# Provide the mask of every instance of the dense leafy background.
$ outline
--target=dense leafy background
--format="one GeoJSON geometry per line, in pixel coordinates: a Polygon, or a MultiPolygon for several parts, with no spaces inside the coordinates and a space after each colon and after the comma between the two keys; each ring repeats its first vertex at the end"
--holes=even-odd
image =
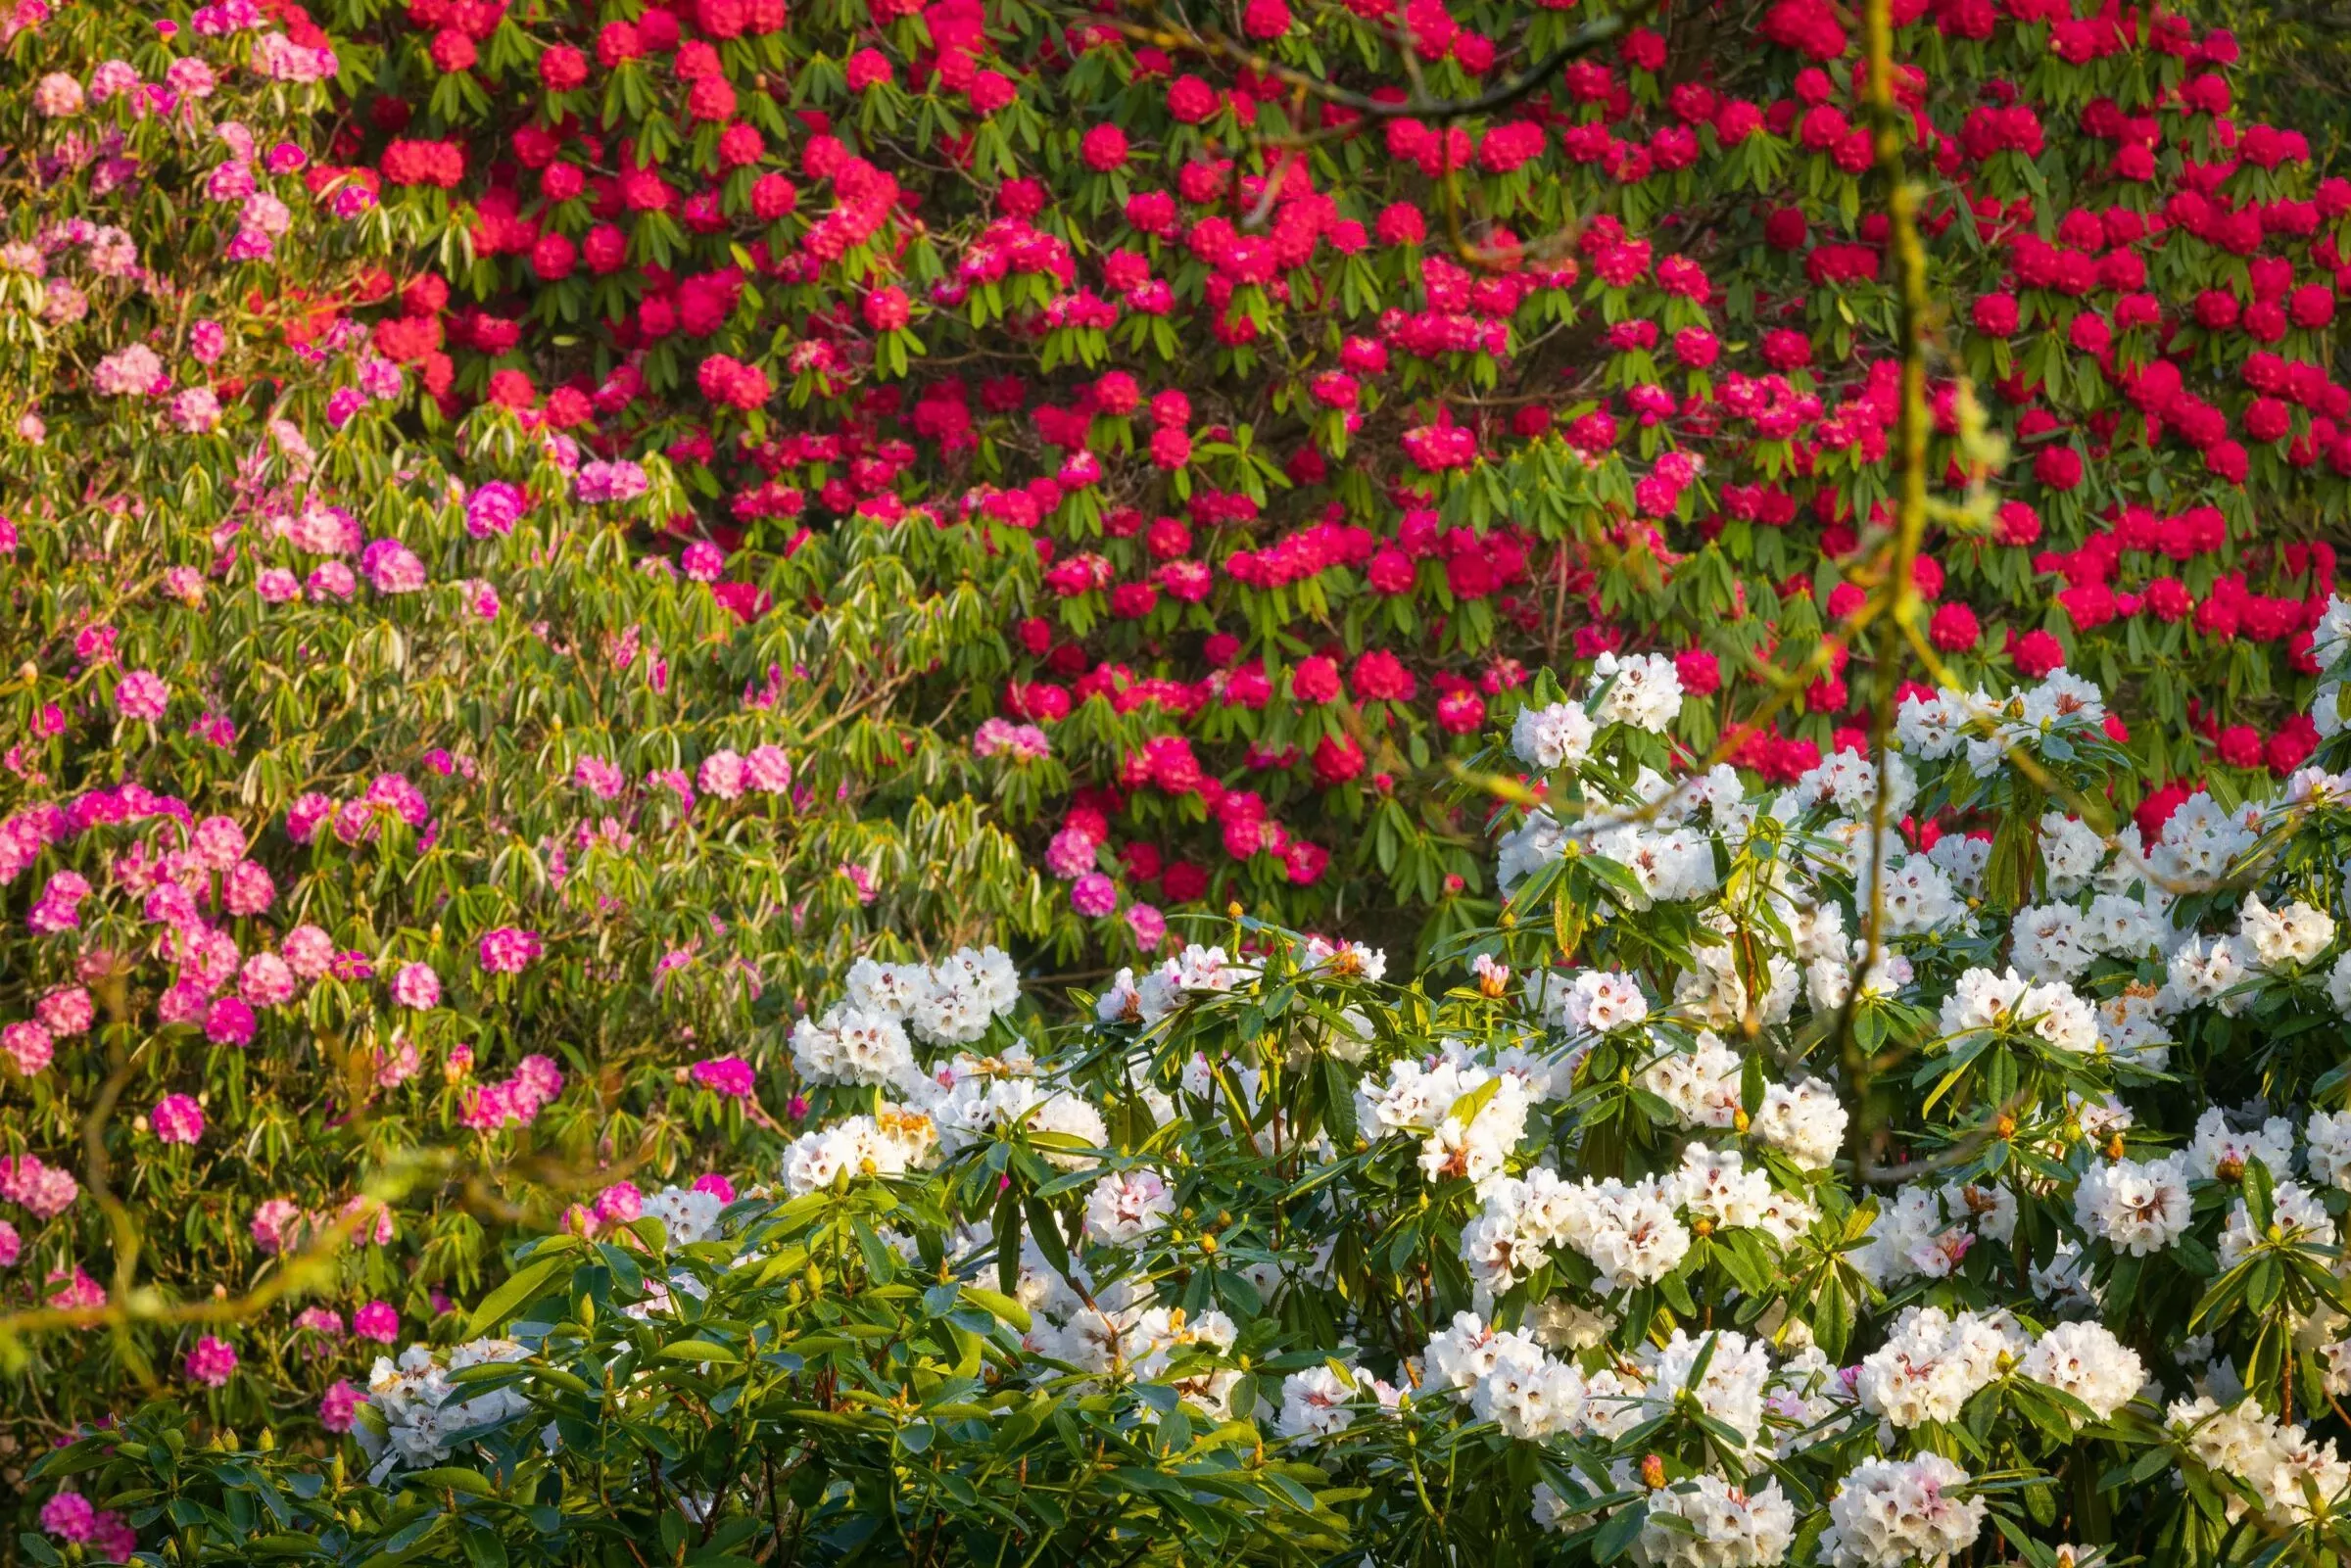
{"type": "MultiPolygon", "coordinates": [[[[1166,916],[1225,906],[1426,952],[1493,918],[1485,802],[1455,784],[1537,670],[1635,648],[1680,655],[1676,740],[1784,782],[1851,736],[1902,671],[1834,635],[1883,569],[1895,299],[1855,79],[1857,21],[1801,1],[1626,18],[1517,6],[1067,12],[1020,5],[620,7],[229,5],[159,17],[20,0],[7,31],[0,473],[9,678],[0,1127],[14,1301],[172,1319],[15,1337],[10,1464],[164,1380],[206,1421],[315,1447],[320,1398],[391,1338],[421,1336],[504,1275],[503,1243],[622,1184],[770,1173],[801,1100],[787,1036],[854,956],[1005,942],[1043,1005],[1160,946],[1166,916]],[[190,1382],[186,1357],[210,1334],[239,1355],[218,1389],[190,1382]],[[539,938],[518,974],[485,961],[496,932],[539,938]],[[362,1243],[291,1263],[337,1214],[362,1243]],[[1493,91],[1574,46],[1523,95],[1493,91]]],[[[2108,689],[2131,756],[2099,787],[2152,832],[2195,782],[2230,802],[2309,755],[2310,632],[2332,581],[2351,440],[2330,329],[2351,186],[2320,176],[2333,145],[2313,17],[2263,14],[2238,45],[2203,21],[1955,4],[1897,13],[1903,142],[1927,192],[1938,505],[1920,568],[1924,634],[1953,679],[2002,684],[2064,660],[2108,689]]]]}

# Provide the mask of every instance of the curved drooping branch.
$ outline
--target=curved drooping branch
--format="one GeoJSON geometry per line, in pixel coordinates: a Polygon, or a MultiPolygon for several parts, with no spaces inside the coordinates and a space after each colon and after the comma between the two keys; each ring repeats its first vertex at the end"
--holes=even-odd
{"type": "Polygon", "coordinates": [[[1655,9],[1656,0],[1644,0],[1587,23],[1525,72],[1473,98],[1428,100],[1416,93],[1394,103],[1351,90],[1277,62],[1217,29],[1200,30],[1179,18],[1172,24],[1162,22],[1158,0],[1136,0],[1134,8],[1146,21],[1119,20],[1115,24],[1128,37],[1170,50],[1218,57],[1328,102],[1374,119],[1414,119],[1443,122],[1505,109],[1540,90],[1570,62],[1620,37],[1655,9]]]}

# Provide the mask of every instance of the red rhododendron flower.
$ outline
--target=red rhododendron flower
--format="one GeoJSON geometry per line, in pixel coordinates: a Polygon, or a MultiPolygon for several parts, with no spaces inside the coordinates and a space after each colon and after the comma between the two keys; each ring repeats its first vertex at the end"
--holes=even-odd
{"type": "Polygon", "coordinates": [[[2029,679],[2038,680],[2065,663],[2064,649],[2056,638],[2044,631],[2035,631],[2020,637],[2012,637],[2009,650],[2019,674],[2029,679]]]}
{"type": "Polygon", "coordinates": [[[1963,603],[1951,602],[1939,605],[1929,622],[1929,636],[1935,646],[1947,652],[1962,652],[1972,650],[1980,639],[1981,629],[1974,611],[1963,603]]]}

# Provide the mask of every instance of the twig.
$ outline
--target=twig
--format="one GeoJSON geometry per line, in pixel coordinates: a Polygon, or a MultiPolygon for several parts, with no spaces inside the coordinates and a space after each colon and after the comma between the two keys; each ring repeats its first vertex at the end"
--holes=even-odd
{"type": "Polygon", "coordinates": [[[1876,773],[1869,848],[1869,906],[1863,920],[1864,951],[1839,1014],[1835,1035],[1858,1108],[1851,1124],[1855,1170],[1876,1165],[1870,1143],[1879,1130],[1868,1113],[1872,1067],[1858,1045],[1854,1025],[1867,981],[1883,951],[1885,841],[1892,797],[1890,755],[1897,668],[1906,643],[1902,627],[1916,619],[1919,598],[1913,573],[1928,519],[1927,319],[1931,309],[1925,251],[1916,221],[1920,196],[1905,165],[1903,131],[1893,89],[1893,34],[1890,0],[1866,0],[1864,32],[1867,72],[1866,104],[1874,128],[1876,160],[1886,193],[1897,285],[1896,325],[1901,356],[1899,422],[1900,484],[1899,504],[1887,580],[1879,587],[1887,609],[1878,634],[1877,685],[1871,722],[1871,758],[1876,773]]]}
{"type": "MultiPolygon", "coordinates": [[[[1112,24],[1128,36],[1167,49],[1215,55],[1241,66],[1260,76],[1274,79],[1376,119],[1413,118],[1442,122],[1504,109],[1540,89],[1572,60],[1618,37],[1654,9],[1658,0],[1638,0],[1633,6],[1587,23],[1553,52],[1520,76],[1469,99],[1431,100],[1415,93],[1401,102],[1389,102],[1337,86],[1321,78],[1280,64],[1214,29],[1203,32],[1181,24],[1178,28],[1126,21],[1112,24]]],[[[1144,0],[1135,8],[1151,19],[1160,15],[1156,0],[1144,0]]]]}

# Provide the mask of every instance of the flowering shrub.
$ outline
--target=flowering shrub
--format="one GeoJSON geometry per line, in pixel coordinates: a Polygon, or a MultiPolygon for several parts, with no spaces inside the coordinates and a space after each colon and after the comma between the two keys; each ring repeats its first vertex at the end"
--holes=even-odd
{"type": "Polygon", "coordinates": [[[796,1556],[1050,1561],[1494,1555],[1881,1565],[1973,1558],[2323,1561],[2339,1548],[2345,1083],[2327,1046],[2351,1016],[2341,819],[2342,607],[2327,608],[2351,406],[2327,357],[2350,184],[2314,178],[2303,137],[2231,118],[2232,39],[2174,18],[1940,4],[1857,19],[1789,0],[1757,17],[1249,3],[1236,21],[936,5],[793,14],[761,0],[575,11],[221,3],[168,17],[15,0],[0,199],[0,607],[15,650],[0,752],[0,1327],[26,1554],[240,1560],[269,1546],[365,1560],[796,1556]],[[1885,23],[1873,143],[1851,22],[1885,23]],[[1077,982],[1090,1024],[1055,1028],[1049,987],[1077,982]]]}
{"type": "MultiPolygon", "coordinates": [[[[904,701],[966,739],[1033,860],[1067,884],[1063,939],[1153,946],[1166,910],[1245,901],[1305,924],[1395,906],[1398,938],[1490,917],[1475,828],[1444,799],[1445,775],[1531,668],[1624,647],[1678,656],[1681,741],[1784,781],[1805,771],[1899,676],[1845,639],[1813,649],[1857,604],[1891,486],[1898,314],[1852,20],[1817,0],[1787,0],[1734,25],[1698,7],[1613,17],[1494,3],[1240,8],[1234,19],[1056,6],[1012,17],[959,0],[799,11],[762,0],[530,9],[419,0],[403,11],[319,6],[318,23],[365,53],[331,158],[372,177],[435,261],[370,311],[372,340],[453,413],[481,401],[527,409],[602,452],[669,455],[691,499],[659,505],[661,547],[730,573],[868,519],[894,539],[970,538],[992,615],[904,701]],[[997,720],[1034,730],[1009,752],[983,737],[997,720]],[[1760,660],[1789,672],[1790,691],[1743,679],[1760,660]]],[[[1982,421],[2023,459],[1982,505],[1939,514],[1917,566],[1932,644],[1965,680],[2032,679],[2061,663],[2098,678],[2128,724],[2137,792],[2206,781],[2241,793],[2307,758],[2307,637],[2335,576],[2327,517],[2351,469],[2351,398],[2328,359],[2351,183],[2315,177],[2309,137],[2233,113],[2234,38],[2172,15],[1908,0],[1892,8],[1898,144],[1931,184],[1921,212],[1938,347],[1931,475],[1956,493],[1981,455],[1953,377],[1986,388],[1982,421]]]]}
{"type": "MultiPolygon", "coordinates": [[[[554,1235],[518,1252],[513,1273],[449,1335],[381,1359],[351,1416],[368,1466],[322,1473],[271,1454],[186,1458],[162,1407],[60,1449],[36,1470],[57,1484],[92,1477],[104,1497],[208,1521],[186,1528],[181,1560],[226,1560],[264,1466],[281,1519],[338,1559],[576,1561],[599,1541],[660,1539],[668,1551],[855,1555],[866,1542],[918,1561],[1496,1559],[1910,1567],[1959,1559],[2322,1562],[2342,1549],[2351,1469],[2331,1431],[2351,1361],[2337,1225],[2351,1200],[2345,1072],[2321,1043],[2351,1020],[2351,776],[2298,771],[2281,794],[2228,808],[2197,795],[2157,835],[2067,814],[2127,762],[2094,686],[2062,669],[2005,694],[1953,689],[1912,696],[1876,761],[1846,752],[1758,792],[1726,768],[1671,783],[1654,769],[1674,715],[1637,693],[1637,662],[1565,690],[1535,681],[1509,744],[1544,784],[1501,824],[1499,925],[1465,933],[1437,971],[1391,980],[1385,956],[1236,915],[1172,959],[1119,972],[1085,1022],[1044,1038],[996,956],[965,950],[936,964],[853,965],[794,1044],[820,1107],[741,1196],[675,1186],[590,1236],[554,1235]],[[1921,845],[1875,825],[1927,802],[1995,825],[1921,845]]],[[[2328,680],[2312,721],[2341,730],[2351,600],[2335,600],[2318,629],[2328,680]]],[[[50,1502],[72,1529],[97,1505],[78,1484],[50,1502]]]]}
{"type": "Polygon", "coordinates": [[[369,179],[306,153],[334,68],[298,24],[229,4],[164,26],[123,7],[14,12],[5,226],[1,241],[0,638],[11,651],[0,727],[0,1270],[15,1375],[1,1423],[13,1466],[165,1378],[220,1422],[296,1437],[343,1427],[371,1354],[503,1278],[503,1238],[578,1203],[582,1229],[627,1211],[640,1182],[705,1173],[786,1063],[795,996],[894,930],[1039,930],[1044,898],[1014,844],[952,793],[961,756],[891,704],[913,672],[957,659],[985,612],[977,593],[926,590],[984,558],[976,542],[937,535],[933,557],[852,525],[752,580],[721,581],[629,547],[646,509],[683,504],[664,458],[593,457],[570,437],[488,404],[433,435],[415,423],[413,379],[353,315],[417,240],[408,216],[377,206],[369,179]],[[113,1339],[102,1325],[161,1321],[154,1339],[113,1339]]]}

